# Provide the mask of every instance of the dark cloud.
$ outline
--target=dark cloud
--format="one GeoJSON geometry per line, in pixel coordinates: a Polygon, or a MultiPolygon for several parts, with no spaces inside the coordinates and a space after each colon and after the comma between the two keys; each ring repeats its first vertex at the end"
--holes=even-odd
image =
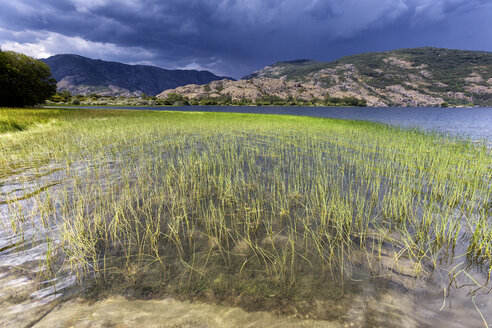
{"type": "Polygon", "coordinates": [[[492,4],[487,0],[314,0],[307,1],[289,0],[101,0],[17,0],[0,2],[0,43],[2,47],[20,50],[37,56],[58,53],[77,53],[88,56],[134,63],[150,63],[164,67],[181,67],[209,69],[217,73],[240,77],[275,61],[302,58],[331,60],[344,55],[369,51],[385,50],[402,47],[427,46],[492,50],[491,30],[492,4]]]}

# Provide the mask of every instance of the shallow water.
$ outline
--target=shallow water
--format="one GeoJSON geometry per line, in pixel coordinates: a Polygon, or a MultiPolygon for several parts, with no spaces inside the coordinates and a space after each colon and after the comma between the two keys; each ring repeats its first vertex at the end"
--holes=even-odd
{"type": "MultiPolygon", "coordinates": [[[[49,191],[53,197],[64,188],[69,188],[69,175],[57,169],[46,167],[30,172],[23,172],[23,178],[15,177],[10,183],[4,182],[2,189],[3,199],[22,199],[15,204],[23,206],[26,216],[31,216],[32,220],[25,220],[24,235],[13,234],[10,229],[1,229],[0,241],[3,248],[0,252],[0,326],[11,327],[108,327],[114,325],[121,327],[359,327],[373,326],[384,327],[485,327],[484,320],[488,323],[492,322],[492,299],[489,287],[477,291],[477,286],[464,273],[459,275],[457,285],[449,285],[448,272],[460,262],[459,258],[434,271],[426,283],[410,275],[413,264],[402,261],[396,265],[390,253],[380,259],[384,268],[381,279],[361,281],[361,287],[356,295],[350,295],[351,299],[343,302],[335,309],[326,308],[318,309],[318,313],[342,310],[345,314],[338,320],[332,321],[315,320],[290,316],[284,316],[263,312],[248,312],[236,307],[208,304],[170,299],[158,300],[127,300],[121,297],[111,298],[94,303],[62,296],[75,294],[69,291],[76,287],[76,277],[64,272],[54,279],[40,279],[34,274],[45,268],[45,255],[49,246],[43,241],[45,232],[52,234],[52,243],[57,243],[56,230],[45,231],[37,214],[37,204],[47,190],[38,193],[32,192],[50,183],[49,191]],[[470,293],[477,295],[470,298],[470,293]],[[23,197],[27,193],[31,197],[23,197]]],[[[3,225],[9,225],[10,203],[0,204],[0,211],[3,225]]],[[[486,277],[475,270],[474,278],[481,284],[485,283],[486,277]]],[[[467,268],[466,272],[473,273],[473,268],[467,268]]]]}
{"type": "MultiPolygon", "coordinates": [[[[317,117],[359,120],[378,122],[409,128],[419,128],[424,130],[441,132],[457,136],[465,136],[477,141],[484,140],[492,147],[492,108],[468,108],[408,107],[297,107],[271,106],[210,106],[158,107],[114,107],[106,106],[84,107],[79,108],[99,108],[112,109],[116,108],[142,110],[185,111],[222,112],[291,115],[297,115],[317,117]]],[[[57,106],[45,106],[49,108],[60,108],[57,106]]]]}
{"type": "MultiPolygon", "coordinates": [[[[144,300],[126,299],[120,296],[107,298],[101,301],[91,302],[81,299],[73,299],[55,304],[39,303],[30,308],[23,306],[22,310],[32,314],[30,322],[36,322],[33,327],[120,327],[304,327],[308,328],[321,327],[331,328],[340,327],[435,327],[439,328],[478,327],[485,326],[479,314],[473,314],[462,296],[449,298],[445,301],[452,304],[443,306],[442,299],[437,298],[432,301],[428,298],[422,299],[409,292],[402,292],[395,289],[378,290],[374,284],[367,284],[363,291],[351,300],[350,305],[343,308],[346,312],[342,319],[334,320],[319,320],[294,316],[281,316],[263,311],[249,312],[236,307],[208,304],[197,301],[181,301],[169,298],[157,300],[144,300]]],[[[477,306],[483,309],[491,308],[492,304],[486,297],[476,301],[477,306]]],[[[338,311],[340,306],[335,305],[325,308],[320,311],[338,311]]]]}
{"type": "MultiPolygon", "coordinates": [[[[338,321],[323,321],[281,316],[264,312],[247,312],[235,307],[215,305],[169,299],[161,300],[127,300],[117,297],[90,304],[82,300],[65,300],[76,281],[75,277],[63,272],[55,279],[40,279],[35,273],[46,269],[45,256],[48,249],[57,244],[56,229],[45,229],[39,213],[43,210],[40,206],[48,191],[53,199],[59,191],[63,193],[73,190],[72,181],[75,175],[85,183],[91,183],[90,166],[97,164],[79,163],[72,166],[69,172],[54,165],[45,164],[35,169],[24,170],[0,181],[0,221],[2,225],[0,238],[0,326],[13,327],[68,327],[72,326],[89,327],[105,327],[115,325],[126,327],[266,327],[274,326],[299,327],[396,327],[485,327],[484,320],[490,324],[492,320],[492,296],[490,286],[477,291],[477,286],[462,272],[457,278],[458,283],[450,286],[448,274],[455,266],[470,273],[475,272],[474,277],[480,285],[485,283],[485,276],[472,268],[462,268],[459,257],[429,275],[427,284],[413,277],[403,261],[396,265],[391,256],[383,257],[383,266],[387,269],[381,279],[362,282],[359,293],[343,305],[333,305],[338,313],[342,310],[345,314],[338,321]],[[12,230],[11,215],[26,216],[15,221],[19,226],[12,230]],[[52,246],[45,243],[47,234],[50,234],[52,246]],[[22,235],[14,231],[23,231],[22,235]]],[[[119,163],[101,160],[98,166],[107,166],[107,176],[101,176],[102,184],[117,182],[118,172],[125,163],[124,159],[119,163]]],[[[328,312],[336,310],[328,307],[318,310],[328,312]]]]}
{"type": "MultiPolygon", "coordinates": [[[[78,163],[70,166],[69,170],[53,164],[47,164],[37,167],[20,169],[15,174],[0,180],[0,322],[0,327],[23,327],[30,326],[49,311],[57,299],[63,295],[65,291],[76,285],[76,278],[67,266],[56,273],[54,278],[43,271],[48,270],[47,255],[60,245],[58,223],[71,218],[60,214],[60,207],[64,201],[69,202],[73,201],[73,195],[76,190],[74,180],[78,180],[84,187],[93,181],[86,177],[95,163],[78,163]],[[44,213],[50,213],[47,221],[44,213]],[[54,208],[43,208],[48,204],[54,208]],[[64,199],[62,195],[70,195],[64,199]]],[[[109,172],[115,173],[119,168],[111,162],[102,160],[97,165],[107,165],[109,172]]],[[[103,189],[111,180],[102,175],[102,181],[96,185],[103,189]]]]}
{"type": "Polygon", "coordinates": [[[180,327],[184,328],[191,327],[274,327],[282,328],[299,327],[324,327],[329,328],[342,327],[339,323],[326,321],[306,320],[295,318],[281,318],[265,312],[249,313],[241,309],[200,303],[182,302],[171,299],[143,301],[139,300],[127,300],[121,297],[116,297],[92,304],[78,300],[70,301],[51,312],[34,326],[38,328],[67,327],[71,326],[82,327],[152,327],[180,327]]]}

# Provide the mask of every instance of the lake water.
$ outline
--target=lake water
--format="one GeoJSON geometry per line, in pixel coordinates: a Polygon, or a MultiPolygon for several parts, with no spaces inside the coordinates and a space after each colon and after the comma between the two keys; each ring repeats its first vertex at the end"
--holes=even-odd
{"type": "MultiPolygon", "coordinates": [[[[264,114],[295,115],[330,118],[371,121],[384,123],[403,127],[418,128],[431,131],[436,131],[462,137],[468,137],[474,140],[485,140],[488,145],[492,145],[492,108],[452,108],[420,107],[416,108],[400,107],[393,108],[381,107],[298,107],[221,106],[197,106],[175,107],[165,106],[161,107],[117,107],[124,109],[149,110],[183,111],[226,112],[264,114]]],[[[97,106],[95,107],[81,107],[84,108],[116,108],[107,106],[97,106]]]]}
{"type": "MultiPolygon", "coordinates": [[[[20,235],[11,233],[9,226],[9,218],[14,212],[30,217],[30,209],[36,209],[36,199],[21,197],[27,194],[34,194],[41,186],[50,185],[50,193],[55,196],[64,186],[71,178],[68,173],[56,167],[46,166],[22,172],[22,177],[12,176],[0,183],[0,198],[14,195],[23,201],[17,202],[22,210],[0,203],[0,307],[0,327],[104,327],[109,326],[132,327],[136,326],[169,327],[347,327],[339,322],[319,321],[308,319],[280,317],[264,312],[246,312],[238,308],[210,304],[183,302],[167,298],[143,301],[127,300],[116,296],[94,303],[89,303],[75,299],[65,302],[62,296],[76,281],[74,276],[61,274],[59,278],[39,282],[34,273],[46,266],[44,259],[48,245],[43,242],[43,231],[40,219],[35,217],[24,222],[22,239],[30,240],[21,251],[12,246],[21,243],[20,235]],[[12,269],[21,266],[23,271],[12,269]]],[[[347,310],[347,317],[351,327],[367,327],[371,321],[382,327],[485,327],[492,322],[492,293],[489,286],[478,291],[475,285],[468,281],[451,286],[445,274],[455,266],[454,263],[428,278],[428,285],[410,286],[413,279],[401,276],[398,281],[390,281],[391,288],[384,289],[371,282],[365,284],[360,295],[353,299],[347,310]]],[[[147,110],[229,112],[292,115],[374,121],[405,127],[415,127],[484,141],[492,146],[492,108],[352,108],[296,107],[252,107],[214,106],[190,107],[121,107],[126,109],[147,110]]],[[[478,282],[486,286],[487,278],[483,275],[477,275],[478,282]]],[[[84,167],[74,167],[72,171],[80,171],[79,176],[83,177],[84,167]]],[[[57,243],[55,233],[53,243],[57,243]]]]}

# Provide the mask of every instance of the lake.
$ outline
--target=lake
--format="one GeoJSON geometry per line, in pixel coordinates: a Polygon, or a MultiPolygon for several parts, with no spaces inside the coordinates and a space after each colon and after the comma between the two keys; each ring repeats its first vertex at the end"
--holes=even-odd
{"type": "MultiPolygon", "coordinates": [[[[124,109],[147,110],[188,111],[221,112],[248,113],[263,114],[298,115],[342,119],[372,121],[410,128],[418,128],[431,131],[436,131],[462,137],[468,137],[474,140],[485,140],[490,146],[492,142],[492,108],[448,108],[426,107],[411,108],[403,107],[311,107],[239,106],[193,106],[175,107],[164,106],[160,107],[117,107],[124,109]]],[[[89,108],[116,108],[107,106],[86,107],[89,108]]],[[[46,106],[50,108],[59,106],[46,106]]]]}
{"type": "MultiPolygon", "coordinates": [[[[447,153],[447,142],[437,144],[418,133],[409,133],[367,124],[296,117],[283,119],[273,116],[257,116],[251,121],[233,113],[222,115],[195,113],[199,111],[299,115],[373,121],[446,133],[492,143],[490,108],[454,109],[424,108],[214,107],[125,107],[141,111],[113,111],[114,117],[98,117],[99,110],[64,122],[61,116],[53,127],[39,126],[27,131],[5,135],[3,156],[10,159],[11,172],[0,179],[0,327],[106,326],[217,327],[486,327],[492,320],[492,303],[487,262],[468,261],[471,223],[483,217],[483,240],[477,237],[477,243],[486,243],[490,221],[490,151],[480,146],[480,156],[454,143],[447,153]],[[105,261],[116,258],[121,249],[98,258],[102,242],[86,243],[83,238],[112,224],[91,225],[98,222],[119,222],[118,217],[134,218],[139,223],[152,222],[167,210],[163,223],[174,223],[168,219],[191,217],[199,228],[201,221],[214,222],[215,213],[227,213],[237,218],[238,235],[226,241],[232,245],[228,256],[251,274],[257,272],[254,249],[287,253],[291,246],[302,247],[289,258],[309,266],[294,282],[309,287],[320,266],[307,238],[323,227],[321,255],[334,254],[325,252],[336,231],[351,231],[344,240],[353,246],[351,261],[341,262],[346,276],[342,296],[333,298],[340,283],[330,284],[329,274],[318,282],[326,293],[325,303],[301,303],[300,312],[288,303],[278,303],[275,312],[270,308],[258,308],[232,297],[226,301],[173,298],[166,294],[149,294],[147,284],[133,294],[127,294],[122,286],[158,281],[160,289],[167,285],[151,274],[168,272],[162,269],[151,271],[141,280],[113,280],[107,298],[92,298],[85,288],[91,285],[92,268],[83,269],[83,263],[94,264],[94,269],[104,273],[119,263],[105,261]],[[351,229],[319,223],[322,212],[329,218],[349,217],[354,213],[366,213],[368,231],[352,226],[353,219],[344,221],[351,229]],[[274,218],[282,224],[310,218],[311,225],[284,225],[273,238],[265,236],[255,218],[274,218]],[[413,237],[432,235],[438,245],[449,232],[458,231],[456,245],[435,252],[426,242],[413,237]],[[395,217],[406,223],[403,235],[390,230],[395,217]],[[56,265],[55,254],[64,250],[73,259],[56,265]],[[245,247],[243,231],[257,239],[255,248],[245,247]],[[419,262],[406,251],[421,248],[425,261],[419,262]],[[184,215],[173,204],[186,204],[184,215]],[[426,226],[413,217],[424,217],[426,226]],[[229,120],[221,120],[221,116],[234,116],[229,120]],[[146,110],[164,110],[168,113],[159,113],[146,110]],[[355,207],[354,199],[364,199],[355,207]],[[310,317],[311,313],[326,315],[310,317]],[[253,203],[258,211],[250,210],[253,203]],[[219,195],[221,202],[213,203],[219,195]]],[[[209,254],[214,254],[214,268],[223,262],[219,239],[201,239],[205,234],[182,223],[182,240],[196,240],[196,246],[205,247],[206,261],[200,270],[209,265],[209,254]]],[[[169,268],[188,268],[168,241],[165,248],[158,250],[169,268]]],[[[140,269],[132,263],[124,268],[133,276],[159,263],[154,261],[140,269]]],[[[218,270],[211,283],[222,288],[226,270],[218,270]]],[[[163,225],[159,236],[170,236],[171,227],[163,225]]],[[[276,256],[271,263],[281,265],[288,256],[276,256]]],[[[119,241],[110,239],[107,243],[112,249],[119,241]]],[[[171,277],[180,277],[181,271],[173,269],[171,277]]],[[[279,272],[288,272],[288,266],[279,266],[279,272]]],[[[186,270],[186,282],[194,281],[186,270]]],[[[77,115],[76,110],[60,112],[77,115]]],[[[267,300],[278,296],[269,293],[267,300]]]]}

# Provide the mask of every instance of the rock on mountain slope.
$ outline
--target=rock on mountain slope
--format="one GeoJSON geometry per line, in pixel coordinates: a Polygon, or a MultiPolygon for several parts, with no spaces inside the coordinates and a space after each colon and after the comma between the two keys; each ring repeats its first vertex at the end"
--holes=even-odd
{"type": "Polygon", "coordinates": [[[375,53],[369,53],[345,57],[329,63],[307,60],[280,62],[253,73],[239,81],[215,81],[206,86],[189,85],[166,91],[157,96],[163,98],[174,92],[193,98],[229,96],[234,100],[244,98],[255,100],[265,95],[283,98],[293,97],[307,100],[326,96],[337,97],[353,96],[366,99],[368,106],[439,106],[445,102],[454,105],[467,105],[492,106],[492,53],[432,48],[414,48],[375,53]]]}
{"type": "Polygon", "coordinates": [[[137,96],[143,93],[150,95],[155,95],[165,90],[188,84],[205,84],[215,80],[225,79],[208,71],[186,70],[168,70],[153,66],[139,65],[129,65],[116,62],[111,62],[100,60],[96,60],[76,55],[57,55],[41,60],[49,66],[54,77],[58,82],[57,86],[58,90],[67,89],[73,94],[95,94],[115,96],[137,96]]]}

